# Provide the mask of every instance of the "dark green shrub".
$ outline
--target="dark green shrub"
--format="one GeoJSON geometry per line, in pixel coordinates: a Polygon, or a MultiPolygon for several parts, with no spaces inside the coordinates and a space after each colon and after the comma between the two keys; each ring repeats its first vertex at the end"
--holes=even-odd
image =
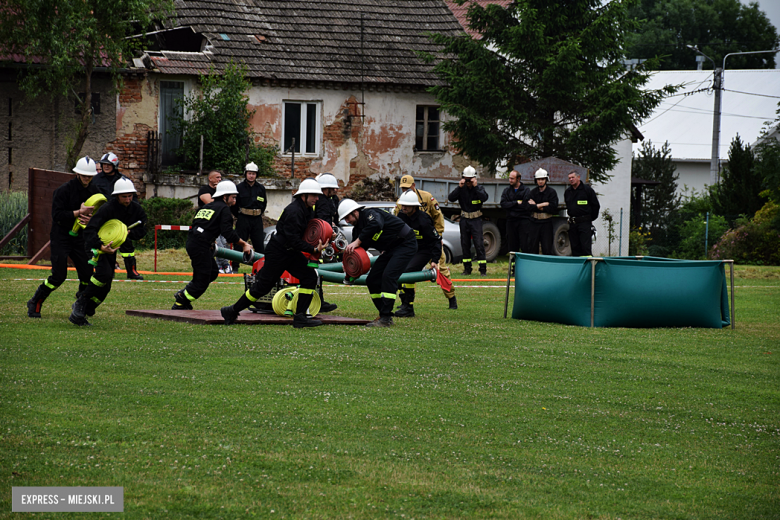
{"type": "Polygon", "coordinates": [[[731,259],[740,264],[763,265],[780,265],[780,233],[771,225],[780,211],[780,206],[770,200],[755,215],[754,219],[741,219],[737,221],[737,226],[724,234],[712,250],[712,259],[731,259]]]}
{"type": "Polygon", "coordinates": [[[709,225],[707,225],[706,216],[701,214],[691,219],[684,222],[680,228],[681,241],[679,248],[672,256],[676,258],[695,260],[700,260],[707,259],[705,253],[705,233],[707,237],[706,243],[708,251],[728,229],[728,224],[725,218],[719,215],[710,214],[709,219],[709,225]]]}
{"type": "MultiPolygon", "coordinates": [[[[147,232],[144,238],[136,242],[137,247],[143,249],[150,249],[154,247],[154,225],[181,225],[190,226],[197,210],[190,199],[178,199],[154,197],[140,201],[148,217],[147,232]]],[[[187,231],[167,231],[159,230],[158,235],[158,249],[182,248],[186,245],[187,231]]]]}
{"type": "MultiPolygon", "coordinates": [[[[0,238],[4,237],[17,224],[22,220],[27,213],[28,209],[28,200],[26,192],[9,192],[5,193],[0,193],[0,238]]],[[[0,250],[0,255],[5,256],[25,256],[27,253],[28,226],[26,224],[15,236],[9,243],[0,250]]]]}

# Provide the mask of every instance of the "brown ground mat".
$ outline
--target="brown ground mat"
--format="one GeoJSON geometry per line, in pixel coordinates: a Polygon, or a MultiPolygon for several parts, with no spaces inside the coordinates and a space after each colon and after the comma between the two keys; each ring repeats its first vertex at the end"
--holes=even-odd
{"type": "MultiPolygon", "coordinates": [[[[225,324],[219,310],[126,310],[126,315],[161,319],[165,320],[198,324],[225,324]]],[[[254,325],[258,324],[271,325],[292,325],[292,319],[279,316],[275,314],[261,314],[243,310],[234,324],[245,324],[254,325]]],[[[315,318],[322,321],[324,325],[365,325],[369,320],[320,314],[315,318]]]]}

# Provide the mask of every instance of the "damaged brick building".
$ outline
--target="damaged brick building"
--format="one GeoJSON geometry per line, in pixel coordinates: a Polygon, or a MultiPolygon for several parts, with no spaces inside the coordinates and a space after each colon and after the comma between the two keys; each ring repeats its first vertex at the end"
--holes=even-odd
{"type": "MultiPolygon", "coordinates": [[[[322,172],[332,172],[348,190],[365,177],[410,175],[456,175],[469,163],[449,148],[448,136],[441,128],[445,117],[426,89],[438,81],[416,52],[435,50],[426,33],[463,34],[463,27],[443,0],[407,0],[295,1],[241,0],[231,3],[176,0],[176,12],[168,27],[152,35],[155,43],[125,69],[123,90],[112,96],[106,88],[101,94],[102,112],[95,116],[96,128],[82,152],[96,157],[108,149],[120,156],[122,172],[130,176],[146,196],[188,197],[203,180],[187,174],[170,174],[170,167],[176,164],[177,137],[169,132],[176,99],[197,91],[199,74],[207,73],[212,66],[220,70],[232,60],[245,64],[253,87],[247,92],[250,110],[256,110],[251,125],[264,141],[279,147],[275,170],[283,177],[292,176],[290,145],[295,138],[295,178],[299,179],[322,172]]],[[[15,164],[1,169],[6,176],[9,168],[25,172],[27,167],[64,169],[64,148],[61,136],[39,135],[37,146],[48,151],[16,156],[15,164]]],[[[35,132],[21,133],[15,147],[27,147],[35,132]]],[[[23,189],[20,173],[12,180],[15,189],[23,189]]],[[[43,122],[20,121],[19,128],[43,122]]],[[[41,116],[53,110],[36,109],[41,116]]],[[[18,92],[7,96],[20,100],[18,92]]]]}

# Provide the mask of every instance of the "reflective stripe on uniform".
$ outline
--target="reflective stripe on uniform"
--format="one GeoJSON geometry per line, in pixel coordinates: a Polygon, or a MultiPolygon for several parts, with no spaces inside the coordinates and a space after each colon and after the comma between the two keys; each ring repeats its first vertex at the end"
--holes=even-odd
{"type": "Polygon", "coordinates": [[[135,252],[125,253],[121,253],[120,251],[120,256],[122,256],[124,258],[130,257],[134,257],[135,256],[135,252]]]}
{"type": "Polygon", "coordinates": [[[245,294],[247,298],[248,299],[252,302],[255,302],[259,299],[257,298],[256,298],[251,295],[249,290],[247,290],[245,294]]]}
{"type": "Polygon", "coordinates": [[[45,286],[52,290],[55,290],[58,286],[52,284],[48,280],[44,281],[44,283],[45,286]]]}
{"type": "Polygon", "coordinates": [[[314,289],[300,288],[298,290],[299,294],[312,294],[316,291],[314,289]]]}
{"type": "Polygon", "coordinates": [[[185,288],[184,293],[185,297],[190,301],[195,301],[197,298],[194,297],[189,294],[185,288]]]}
{"type": "Polygon", "coordinates": [[[414,283],[408,284],[410,283],[403,283],[405,284],[401,284],[401,287],[405,289],[413,289],[415,288],[415,284],[414,283]]]}
{"type": "Polygon", "coordinates": [[[380,296],[384,298],[393,299],[394,301],[397,297],[398,296],[394,293],[386,293],[382,292],[380,296]]]}
{"type": "Polygon", "coordinates": [[[370,297],[373,299],[378,299],[382,297],[382,295],[380,294],[370,294],[370,297]]]}
{"type": "Polygon", "coordinates": [[[106,284],[99,281],[93,276],[90,278],[90,282],[99,287],[104,287],[106,284]]]}

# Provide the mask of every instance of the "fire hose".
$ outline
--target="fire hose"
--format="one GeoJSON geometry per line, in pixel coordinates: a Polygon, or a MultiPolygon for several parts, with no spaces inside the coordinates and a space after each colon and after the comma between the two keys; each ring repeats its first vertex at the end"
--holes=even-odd
{"type": "MultiPolygon", "coordinates": [[[[104,245],[111,244],[112,249],[118,249],[126,241],[129,230],[141,224],[140,220],[128,226],[117,219],[111,219],[102,225],[98,231],[98,236],[104,245]]],[[[104,253],[99,249],[93,249],[93,258],[87,262],[91,265],[97,266],[100,255],[104,253]]]]}
{"type": "MultiPolygon", "coordinates": [[[[99,208],[107,201],[106,197],[102,194],[94,194],[87,199],[83,204],[87,207],[93,207],[91,214],[94,215],[99,208]]],[[[77,218],[72,227],[71,231],[69,231],[69,235],[73,236],[77,236],[79,232],[85,228],[86,226],[80,222],[78,218],[77,218]]]]}

